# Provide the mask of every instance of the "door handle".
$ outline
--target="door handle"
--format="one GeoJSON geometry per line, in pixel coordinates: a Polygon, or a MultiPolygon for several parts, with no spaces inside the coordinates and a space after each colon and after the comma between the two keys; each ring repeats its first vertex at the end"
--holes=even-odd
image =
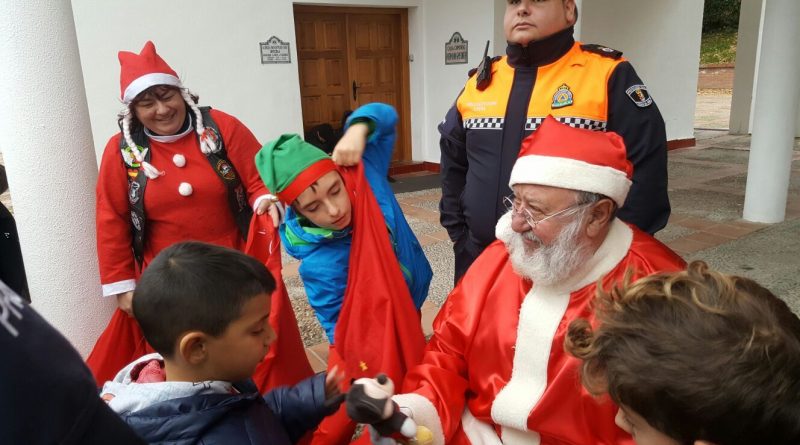
{"type": "Polygon", "coordinates": [[[356,82],[355,79],[352,83],[352,96],[354,101],[357,100],[357,91],[359,87],[356,82]]]}

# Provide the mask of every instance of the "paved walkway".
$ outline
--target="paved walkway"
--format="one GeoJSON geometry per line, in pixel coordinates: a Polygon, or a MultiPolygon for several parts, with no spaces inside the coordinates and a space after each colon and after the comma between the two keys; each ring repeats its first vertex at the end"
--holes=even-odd
{"type": "Polygon", "coordinates": [[[730,90],[704,90],[698,92],[696,103],[694,126],[697,129],[716,129],[725,130],[729,129],[729,121],[732,96],[730,90]]]}

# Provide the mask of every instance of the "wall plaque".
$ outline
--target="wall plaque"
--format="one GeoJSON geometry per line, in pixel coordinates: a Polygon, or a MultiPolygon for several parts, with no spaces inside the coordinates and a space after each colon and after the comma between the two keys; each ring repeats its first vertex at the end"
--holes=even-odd
{"type": "Polygon", "coordinates": [[[261,63],[264,64],[287,63],[291,63],[290,43],[283,41],[276,36],[272,36],[265,42],[260,42],[261,58],[261,63]]]}
{"type": "Polygon", "coordinates": [[[468,63],[468,41],[464,40],[462,36],[459,32],[454,32],[449,41],[445,43],[445,65],[456,64],[464,64],[468,63]]]}

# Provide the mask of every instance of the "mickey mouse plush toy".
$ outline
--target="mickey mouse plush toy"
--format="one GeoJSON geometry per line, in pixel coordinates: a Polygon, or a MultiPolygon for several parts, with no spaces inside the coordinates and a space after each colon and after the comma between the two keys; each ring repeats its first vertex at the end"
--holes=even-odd
{"type": "Polygon", "coordinates": [[[361,378],[354,381],[346,396],[346,408],[348,416],[356,422],[370,425],[373,443],[397,443],[413,445],[430,445],[434,441],[431,432],[426,427],[417,426],[414,420],[402,413],[396,403],[391,398],[394,393],[394,383],[384,374],[379,374],[374,378],[361,378]]]}

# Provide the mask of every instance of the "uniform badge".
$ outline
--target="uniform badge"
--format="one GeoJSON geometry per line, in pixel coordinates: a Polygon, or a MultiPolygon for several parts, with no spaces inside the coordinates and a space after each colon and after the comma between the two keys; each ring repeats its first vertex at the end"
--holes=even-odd
{"type": "Polygon", "coordinates": [[[141,220],[137,214],[135,212],[131,211],[131,219],[132,223],[137,231],[141,231],[142,229],[141,220]]]}
{"type": "Polygon", "coordinates": [[[140,196],[141,186],[139,183],[134,181],[130,181],[129,186],[129,201],[131,205],[135,205],[140,199],[141,195],[140,196]]]}
{"type": "Polygon", "coordinates": [[[205,128],[199,139],[200,139],[201,145],[204,141],[208,146],[212,148],[212,152],[217,153],[222,149],[222,146],[219,135],[216,130],[210,127],[205,127],[205,128]]]}
{"type": "MultiPolygon", "coordinates": [[[[133,154],[131,147],[127,146],[121,151],[125,165],[129,168],[133,168],[137,169],[140,167],[140,163],[136,160],[133,154]]],[[[148,149],[140,146],[137,146],[140,151],[142,155],[142,159],[145,159],[146,154],[148,149]]]]}
{"type": "Polygon", "coordinates": [[[236,179],[236,176],[230,164],[226,160],[222,159],[216,163],[216,168],[220,176],[227,180],[231,181],[236,179]]]}
{"type": "Polygon", "coordinates": [[[646,86],[641,84],[637,84],[630,87],[626,90],[626,93],[631,100],[639,107],[644,108],[649,106],[653,103],[653,99],[649,94],[646,86]]]}
{"type": "Polygon", "coordinates": [[[551,107],[552,109],[556,109],[565,107],[573,104],[573,94],[570,88],[567,84],[562,84],[557,90],[553,96],[551,107]]]}

